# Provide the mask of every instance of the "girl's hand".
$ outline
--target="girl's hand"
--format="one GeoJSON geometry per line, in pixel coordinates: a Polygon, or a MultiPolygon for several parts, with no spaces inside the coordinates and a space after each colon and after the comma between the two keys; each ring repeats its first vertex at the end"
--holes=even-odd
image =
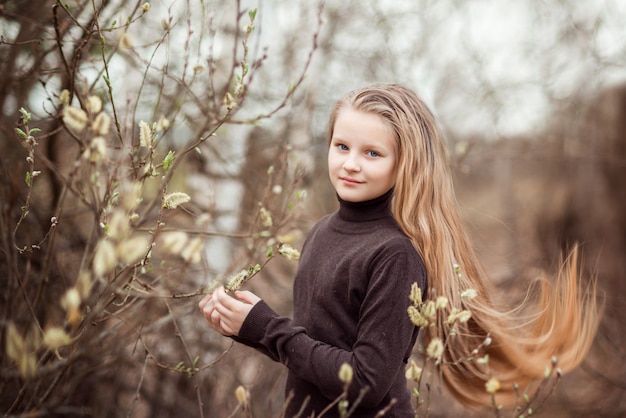
{"type": "Polygon", "coordinates": [[[207,294],[199,303],[199,308],[201,312],[210,326],[218,332],[222,333],[220,326],[219,328],[220,318],[218,313],[215,309],[215,305],[212,294],[207,294]]]}
{"type": "Polygon", "coordinates": [[[220,333],[226,336],[237,336],[245,319],[252,308],[257,302],[261,300],[258,296],[248,291],[235,291],[235,297],[228,296],[223,287],[219,287],[211,294],[204,297],[199,304],[199,308],[207,321],[211,327],[220,333]]]}

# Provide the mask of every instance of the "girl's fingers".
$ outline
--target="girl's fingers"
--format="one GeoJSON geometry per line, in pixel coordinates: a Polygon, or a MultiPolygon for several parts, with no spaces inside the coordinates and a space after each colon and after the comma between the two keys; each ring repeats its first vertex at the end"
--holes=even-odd
{"type": "Polygon", "coordinates": [[[213,313],[212,311],[209,318],[214,325],[219,326],[221,321],[220,315],[217,310],[213,310],[213,313]]]}
{"type": "Polygon", "coordinates": [[[226,306],[231,304],[223,303],[219,303],[215,305],[215,311],[217,311],[222,318],[230,318],[238,312],[238,310],[228,306],[226,306]]]}
{"type": "Polygon", "coordinates": [[[222,329],[221,333],[226,336],[231,336],[236,334],[233,330],[231,325],[229,322],[222,320],[220,323],[221,331],[222,329]]]}
{"type": "Polygon", "coordinates": [[[261,299],[250,291],[239,291],[235,292],[235,297],[228,295],[223,287],[219,287],[210,295],[205,296],[199,304],[201,310],[203,315],[211,327],[225,336],[238,335],[242,325],[253,306],[261,299]]]}
{"type": "MultiPolygon", "coordinates": [[[[218,288],[214,294],[216,301],[216,307],[220,306],[230,311],[235,311],[241,308],[242,302],[228,295],[225,291],[223,287],[218,288]]],[[[220,313],[227,313],[221,310],[220,313]]]]}
{"type": "Polygon", "coordinates": [[[256,303],[262,299],[253,293],[249,291],[235,291],[235,296],[239,299],[245,302],[254,305],[256,303]]]}
{"type": "Polygon", "coordinates": [[[199,303],[198,305],[200,310],[203,311],[205,307],[212,299],[212,295],[210,294],[206,295],[205,295],[199,303]]]}
{"type": "Polygon", "coordinates": [[[226,308],[232,311],[249,310],[249,306],[243,306],[246,305],[253,305],[261,300],[258,296],[251,292],[247,291],[235,291],[235,297],[229,296],[225,291],[223,287],[217,289],[214,295],[217,303],[222,304],[226,308]]]}
{"type": "Polygon", "coordinates": [[[215,308],[215,302],[211,296],[212,295],[207,295],[206,297],[201,300],[199,304],[199,308],[201,312],[206,319],[209,319],[210,315],[211,315],[215,308]]]}
{"type": "Polygon", "coordinates": [[[223,286],[219,287],[213,291],[212,295],[214,302],[216,305],[222,303],[223,301],[227,296],[227,295],[223,287],[221,287],[223,286]]]}

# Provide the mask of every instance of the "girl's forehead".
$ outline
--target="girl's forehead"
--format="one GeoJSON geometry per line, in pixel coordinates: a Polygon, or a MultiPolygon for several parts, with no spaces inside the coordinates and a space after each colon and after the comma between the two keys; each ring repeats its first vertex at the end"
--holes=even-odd
{"type": "Polygon", "coordinates": [[[335,122],[335,134],[339,131],[361,131],[366,132],[373,129],[377,131],[388,131],[388,125],[382,117],[376,113],[363,111],[351,108],[345,108],[338,113],[335,122]]]}
{"type": "Polygon", "coordinates": [[[352,109],[346,109],[337,115],[334,128],[330,140],[352,141],[357,142],[361,145],[383,147],[386,149],[396,149],[395,139],[395,135],[393,131],[389,126],[378,114],[371,112],[365,112],[352,109]]]}
{"type": "Polygon", "coordinates": [[[366,121],[373,124],[378,124],[387,128],[390,128],[391,126],[390,122],[380,114],[377,112],[369,110],[364,110],[352,107],[353,106],[344,106],[337,111],[336,117],[334,122],[336,127],[339,120],[344,121],[348,120],[355,121],[366,121]]]}

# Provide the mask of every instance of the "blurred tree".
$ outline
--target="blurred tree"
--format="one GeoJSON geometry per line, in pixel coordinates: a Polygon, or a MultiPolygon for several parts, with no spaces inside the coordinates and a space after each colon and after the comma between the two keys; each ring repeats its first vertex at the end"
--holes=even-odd
{"type": "MultiPolygon", "coordinates": [[[[600,360],[622,357],[623,312],[614,298],[621,289],[624,214],[623,91],[606,87],[625,78],[623,62],[626,45],[624,4],[618,0],[517,3],[444,1],[325,1],[321,11],[315,3],[278,1],[102,2],[0,2],[0,169],[5,179],[0,188],[0,269],[6,282],[0,297],[2,351],[19,344],[33,355],[1,356],[0,407],[5,414],[174,416],[189,415],[226,416],[238,406],[233,391],[242,382],[251,388],[255,417],[281,410],[282,393],[274,377],[281,369],[242,347],[229,350],[229,342],[208,331],[195,309],[198,294],[209,279],[220,279],[260,261],[277,236],[300,230],[300,240],[314,218],[335,208],[334,194],[326,179],[324,132],[329,109],[340,95],[365,83],[393,81],[411,86],[431,103],[447,134],[461,202],[486,264],[507,298],[541,267],[554,265],[559,250],[573,240],[583,241],[591,271],[597,260],[600,284],[607,290],[609,315],[584,379],[589,405],[573,404],[583,398],[567,380],[562,387],[574,394],[549,411],[572,417],[595,408],[607,391],[611,393],[604,416],[622,412],[623,374],[600,360]],[[139,183],[141,202],[125,212],[128,228],[147,244],[142,259],[130,264],[118,262],[114,270],[96,278],[94,260],[103,241],[119,246],[111,232],[122,200],[139,183]],[[190,263],[191,253],[167,255],[162,238],[175,247],[182,231],[186,245],[199,237],[204,247],[201,263],[190,263]],[[73,328],[67,290],[90,284],[80,303],[81,323],[73,328]],[[61,327],[73,341],[54,350],[39,341],[54,327],[61,327]],[[105,140],[105,158],[98,160],[101,145],[93,128],[99,112],[112,119],[105,140]],[[68,106],[86,111],[85,129],[78,133],[64,117],[68,106]],[[304,204],[291,193],[304,186],[309,190],[304,220],[285,209],[304,204]],[[176,209],[163,208],[163,198],[173,192],[186,193],[192,199],[176,209]],[[272,214],[272,227],[262,226],[261,206],[272,214]],[[94,112],[91,96],[100,97],[104,110],[94,112]],[[32,371],[35,358],[35,378],[23,379],[19,373],[32,371]],[[25,124],[22,106],[33,116],[25,124]]],[[[272,263],[248,285],[288,315],[292,264],[272,263]]],[[[430,415],[445,416],[451,403],[433,404],[430,415]]]]}
{"type": "MultiPolygon", "coordinates": [[[[274,155],[279,171],[272,177],[266,167],[254,176],[257,184],[280,180],[267,194],[256,195],[260,204],[272,209],[273,223],[269,226],[253,214],[253,221],[239,224],[238,191],[242,190],[241,168],[258,156],[245,154],[244,137],[253,125],[273,117],[298,90],[314,52],[317,19],[302,21],[310,44],[296,52],[306,57],[283,83],[275,83],[272,96],[254,93],[269,55],[260,45],[257,8],[211,1],[163,4],[83,1],[71,4],[49,1],[33,7],[20,1],[0,4],[1,108],[0,167],[7,180],[0,188],[0,261],[5,279],[1,299],[2,370],[0,374],[0,407],[6,415],[203,416],[209,411],[232,409],[238,404],[229,388],[241,384],[230,359],[221,371],[211,372],[231,346],[208,329],[197,310],[197,297],[232,273],[257,263],[264,264],[276,255],[277,237],[290,231],[301,200],[296,186],[301,174],[288,163],[286,139],[274,155]],[[229,250],[238,247],[256,249],[249,254],[229,250]]],[[[257,215],[259,206],[242,208],[257,215]]]]}

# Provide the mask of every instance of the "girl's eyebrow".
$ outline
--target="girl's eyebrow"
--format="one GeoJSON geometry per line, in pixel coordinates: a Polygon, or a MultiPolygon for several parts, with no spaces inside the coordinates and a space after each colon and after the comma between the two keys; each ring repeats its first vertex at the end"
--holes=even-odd
{"type": "Polygon", "coordinates": [[[364,148],[369,149],[380,150],[384,151],[388,151],[389,149],[385,146],[377,142],[373,143],[366,143],[364,146],[364,148]]]}

